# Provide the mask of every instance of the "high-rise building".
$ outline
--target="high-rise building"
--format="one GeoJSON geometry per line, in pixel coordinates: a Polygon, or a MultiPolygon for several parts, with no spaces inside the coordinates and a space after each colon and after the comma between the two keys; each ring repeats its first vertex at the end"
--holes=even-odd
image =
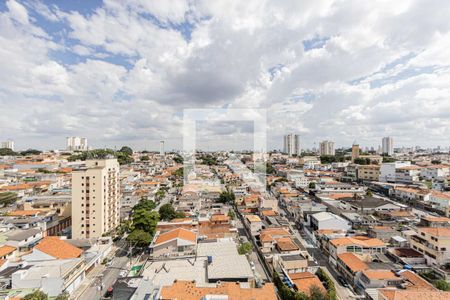
{"type": "Polygon", "coordinates": [[[160,155],[163,156],[165,155],[164,146],[164,141],[160,141],[160,155]]]}
{"type": "Polygon", "coordinates": [[[286,153],[290,156],[296,155],[300,155],[301,154],[300,141],[300,136],[295,134],[289,134],[284,136],[284,153],[286,153]]]}
{"type": "Polygon", "coordinates": [[[382,142],[382,153],[384,154],[393,155],[394,151],[393,137],[383,137],[382,142]]]}
{"type": "Polygon", "coordinates": [[[75,137],[67,137],[66,140],[66,149],[69,151],[73,151],[77,150],[80,151],[84,151],[88,150],[88,145],[87,138],[81,137],[77,137],[73,136],[75,137]]]}
{"type": "Polygon", "coordinates": [[[119,226],[120,197],[119,166],[117,159],[104,159],[102,160],[87,160],[84,168],[72,171],[72,238],[76,239],[81,238],[97,238],[119,226]]]}
{"type": "Polygon", "coordinates": [[[354,142],[352,146],[352,153],[351,160],[353,163],[355,159],[359,158],[360,154],[360,149],[359,145],[354,142]]]}
{"type": "Polygon", "coordinates": [[[10,140],[5,141],[0,143],[0,148],[6,148],[10,149],[14,151],[14,141],[10,140]]]}
{"type": "Polygon", "coordinates": [[[333,141],[330,141],[326,140],[321,142],[320,143],[320,152],[319,150],[320,155],[330,155],[334,156],[335,154],[335,145],[333,141]]]}

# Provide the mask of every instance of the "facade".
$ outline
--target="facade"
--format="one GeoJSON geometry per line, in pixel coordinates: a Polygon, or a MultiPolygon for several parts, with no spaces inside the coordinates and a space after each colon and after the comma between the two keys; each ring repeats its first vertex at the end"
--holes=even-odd
{"type": "Polygon", "coordinates": [[[81,137],[67,137],[66,140],[66,149],[69,151],[76,151],[74,150],[84,151],[88,150],[88,147],[87,138],[81,137]]]}
{"type": "Polygon", "coordinates": [[[397,168],[395,173],[396,181],[396,182],[400,183],[404,183],[411,184],[419,181],[420,170],[421,168],[417,166],[413,165],[409,166],[408,166],[397,168]]]}
{"type": "Polygon", "coordinates": [[[116,228],[119,223],[120,198],[119,171],[119,165],[116,159],[106,159],[102,160],[86,160],[86,168],[72,171],[72,238],[87,238],[100,237],[104,234],[116,228]]]}
{"type": "Polygon", "coordinates": [[[383,137],[382,142],[382,154],[386,154],[390,156],[391,156],[394,154],[393,139],[392,137],[383,137]]]}
{"type": "Polygon", "coordinates": [[[418,232],[417,235],[412,236],[410,242],[413,249],[418,251],[423,254],[427,261],[428,265],[436,265],[440,266],[450,262],[450,228],[439,228],[426,227],[422,228],[418,228],[418,232]]]}
{"type": "Polygon", "coordinates": [[[355,159],[359,158],[360,154],[360,148],[358,144],[354,143],[352,146],[352,150],[351,161],[354,162],[355,160],[355,159]]]}
{"type": "Polygon", "coordinates": [[[14,141],[10,140],[5,141],[0,143],[0,148],[5,148],[10,149],[14,151],[14,141]]]}
{"type": "Polygon", "coordinates": [[[379,180],[380,172],[380,166],[378,165],[359,165],[357,169],[357,174],[358,180],[365,181],[377,181],[379,180]]]}
{"type": "Polygon", "coordinates": [[[334,156],[335,154],[335,145],[333,141],[330,141],[326,140],[321,142],[320,143],[320,155],[330,155],[334,156]]]}
{"type": "Polygon", "coordinates": [[[411,166],[411,162],[409,161],[398,161],[389,163],[384,163],[381,165],[380,172],[380,176],[379,181],[384,182],[396,182],[396,170],[397,168],[401,168],[409,166],[411,166]]]}
{"type": "Polygon", "coordinates": [[[300,142],[300,136],[295,134],[289,134],[284,136],[284,153],[286,153],[290,156],[297,155],[298,157],[301,153],[300,142]]]}
{"type": "Polygon", "coordinates": [[[422,167],[420,171],[420,176],[425,179],[428,180],[439,179],[443,179],[449,176],[450,176],[450,167],[446,165],[431,165],[433,166],[422,167]]]}
{"type": "Polygon", "coordinates": [[[197,235],[195,232],[182,228],[178,228],[164,233],[157,233],[154,238],[150,247],[153,257],[159,257],[163,256],[167,257],[172,256],[181,256],[192,255],[195,253],[195,249],[197,245],[197,235]]]}

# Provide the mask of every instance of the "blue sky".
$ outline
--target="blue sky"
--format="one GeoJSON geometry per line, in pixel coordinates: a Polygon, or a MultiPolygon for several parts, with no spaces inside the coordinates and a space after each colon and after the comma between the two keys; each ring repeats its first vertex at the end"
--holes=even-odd
{"type": "MultiPolygon", "coordinates": [[[[288,3],[255,0],[245,1],[140,1],[50,1],[8,0],[0,3],[0,40],[3,46],[0,56],[0,106],[3,116],[0,120],[0,140],[12,138],[21,149],[32,147],[44,149],[63,148],[66,135],[86,136],[93,147],[130,145],[137,149],[158,149],[159,140],[164,139],[168,148],[180,148],[182,144],[183,110],[195,108],[245,108],[266,109],[268,113],[268,149],[281,149],[283,134],[291,132],[300,134],[303,148],[312,147],[322,140],[334,140],[338,146],[348,146],[356,139],[362,146],[377,147],[383,136],[394,136],[396,146],[449,146],[450,120],[449,82],[450,78],[450,24],[446,18],[450,13],[450,4],[445,1],[403,1],[394,3],[347,1],[300,1],[288,3]]],[[[251,134],[240,125],[222,125],[199,129],[199,144],[210,149],[251,148],[251,134]]]]}

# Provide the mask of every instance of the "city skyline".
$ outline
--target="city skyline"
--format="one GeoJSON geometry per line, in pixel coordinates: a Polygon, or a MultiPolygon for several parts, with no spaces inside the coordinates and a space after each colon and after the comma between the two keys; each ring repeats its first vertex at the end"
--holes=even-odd
{"type": "MultiPolygon", "coordinates": [[[[117,1],[76,2],[8,0],[0,4],[0,33],[3,49],[0,59],[4,62],[0,71],[0,107],[2,111],[0,140],[14,139],[17,149],[36,148],[62,148],[65,136],[86,136],[96,148],[128,145],[137,149],[158,149],[159,141],[166,140],[165,149],[180,149],[183,109],[211,107],[268,109],[268,149],[282,149],[281,137],[288,132],[297,132],[304,142],[303,147],[311,148],[320,141],[329,139],[336,142],[336,148],[356,140],[362,145],[377,147],[384,136],[395,136],[396,145],[431,147],[447,147],[450,133],[450,112],[447,83],[450,76],[447,46],[450,35],[450,26],[444,13],[429,18],[426,12],[449,11],[448,5],[431,2],[407,1],[400,3],[302,2],[287,4],[268,2],[216,2],[212,3],[176,1],[172,3],[137,1],[127,4],[117,1]]],[[[225,149],[234,137],[242,149],[250,149],[251,131],[246,125],[220,122],[206,130],[205,144],[214,149],[225,149]]]]}

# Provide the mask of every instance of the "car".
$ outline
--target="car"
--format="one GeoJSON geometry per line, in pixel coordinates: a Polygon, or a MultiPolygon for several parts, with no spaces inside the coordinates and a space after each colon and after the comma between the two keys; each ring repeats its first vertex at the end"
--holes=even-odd
{"type": "Polygon", "coordinates": [[[345,287],[346,287],[350,286],[348,284],[342,276],[338,276],[337,279],[340,284],[345,287]]]}

